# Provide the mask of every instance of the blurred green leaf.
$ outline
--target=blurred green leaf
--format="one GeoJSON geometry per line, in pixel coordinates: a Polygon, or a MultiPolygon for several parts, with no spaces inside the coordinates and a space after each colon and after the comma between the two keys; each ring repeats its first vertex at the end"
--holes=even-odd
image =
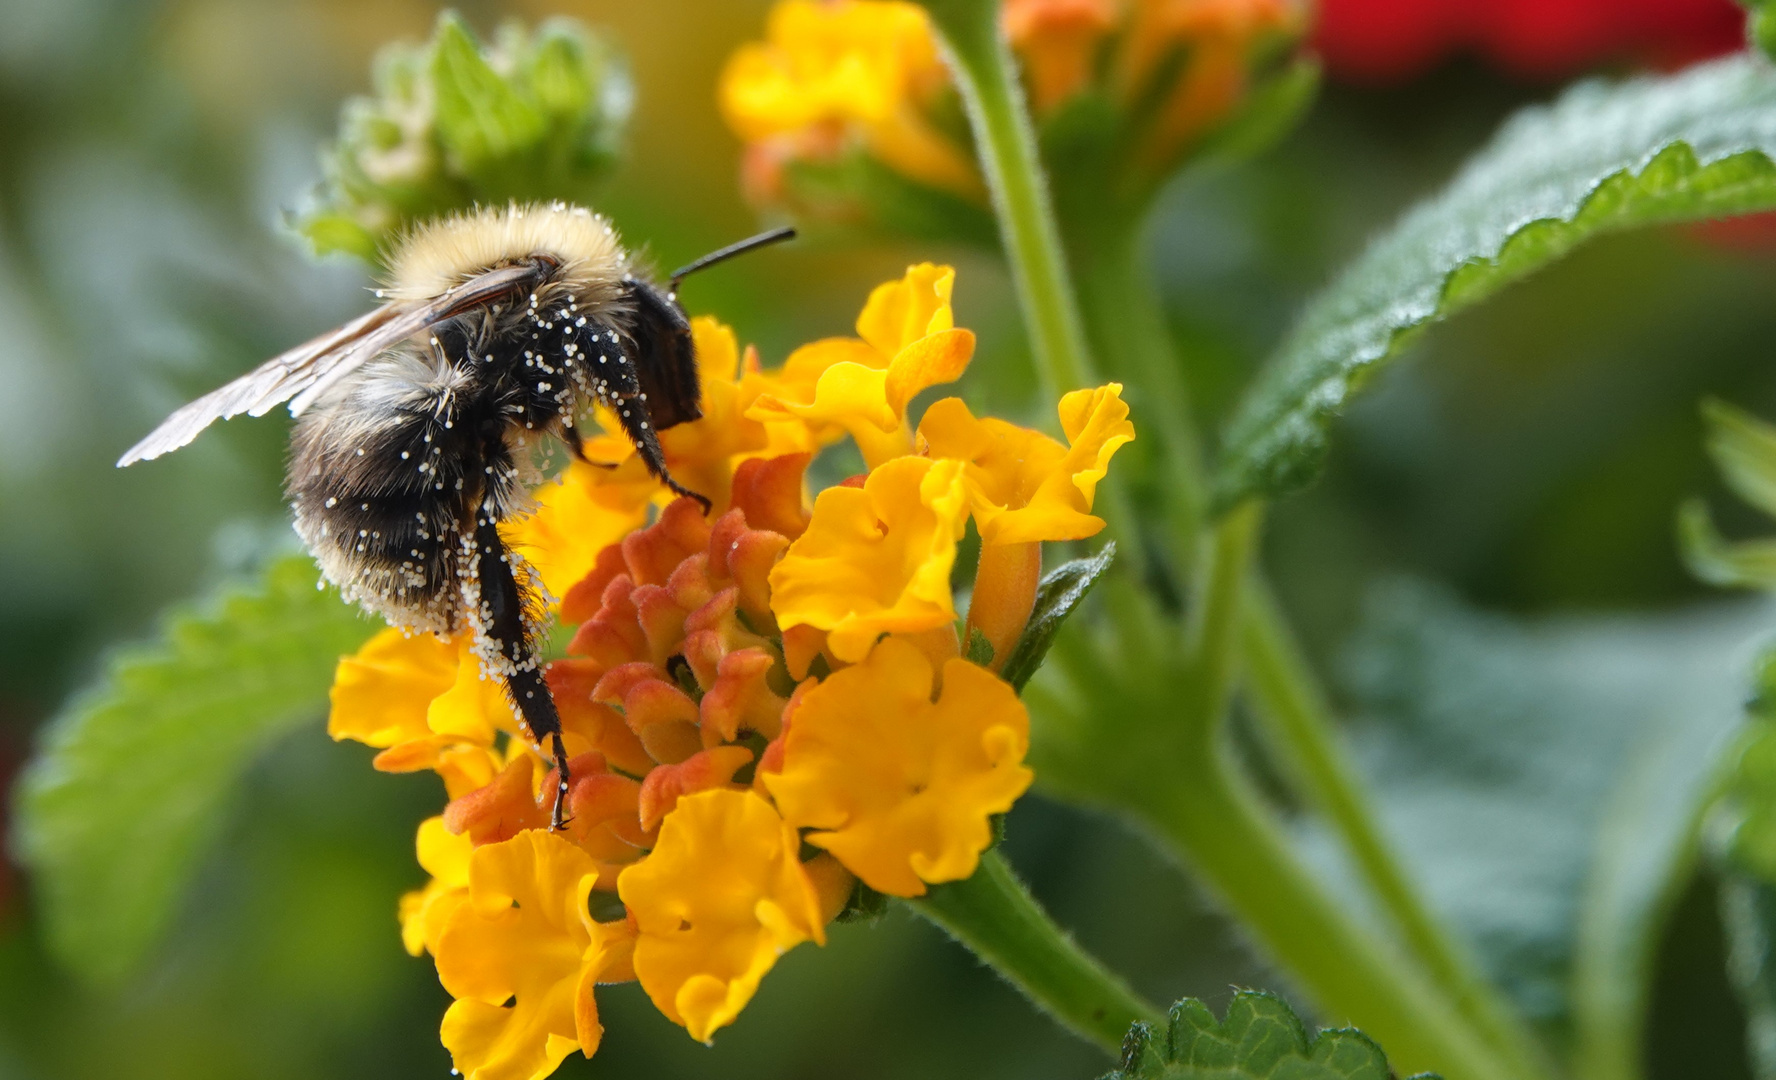
{"type": "Polygon", "coordinates": [[[1070,561],[1045,575],[1040,582],[1032,611],[1023,633],[1013,646],[1001,670],[1001,676],[1020,692],[1039,668],[1061,627],[1083,601],[1114,560],[1116,549],[1114,542],[1109,542],[1097,556],[1070,561]]]}
{"type": "Polygon", "coordinates": [[[1776,428],[1750,414],[1716,399],[1707,399],[1701,404],[1706,427],[1706,447],[1727,484],[1734,492],[1767,515],[1776,516],[1776,428]]]}
{"type": "MultiPolygon", "coordinates": [[[[1764,513],[1776,517],[1776,428],[1741,410],[1713,398],[1703,402],[1707,449],[1730,489],[1764,513]]],[[[1776,540],[1766,539],[1734,543],[1724,540],[1715,528],[1705,504],[1693,499],[1679,508],[1678,525],[1680,548],[1690,571],[1703,581],[1723,587],[1776,588],[1776,540]]]]}
{"type": "Polygon", "coordinates": [[[1723,539],[1713,525],[1705,503],[1692,499],[1681,506],[1678,518],[1678,532],[1680,548],[1687,566],[1696,577],[1711,584],[1724,587],[1776,588],[1776,540],[1757,540],[1733,543],[1723,539]]]}
{"type": "Polygon", "coordinates": [[[1326,454],[1328,426],[1357,388],[1410,340],[1415,333],[1557,259],[1588,239],[1611,232],[1661,223],[1723,217],[1776,207],[1776,124],[1776,72],[1760,57],[1738,56],[1672,76],[1581,84],[1552,105],[1520,113],[1440,194],[1407,215],[1314,300],[1258,379],[1228,428],[1216,484],[1217,501],[1225,507],[1250,494],[1280,494],[1311,481],[1326,454]]]}
{"type": "MultiPolygon", "coordinates": [[[[1744,603],[1657,617],[1574,617],[1528,621],[1473,611],[1447,595],[1420,585],[1396,584],[1378,592],[1346,666],[1358,716],[1353,743],[1373,782],[1384,825],[1435,907],[1466,933],[1491,972],[1532,1016],[1573,1035],[1573,1058],[1585,1076],[1634,1075],[1653,956],[1662,923],[1692,869],[1702,813],[1714,796],[1741,731],[1748,670],[1776,611],[1769,603],[1744,603]]],[[[1331,859],[1329,846],[1316,836],[1309,845],[1331,859]]]]}
{"type": "Polygon", "coordinates": [[[1776,648],[1763,655],[1757,670],[1758,688],[1750,706],[1753,723],[1737,761],[1734,777],[1723,807],[1723,816],[1732,824],[1726,840],[1726,851],[1740,868],[1776,885],[1776,648]]]}
{"type": "Polygon", "coordinates": [[[1721,920],[1729,942],[1728,971],[1746,1013],[1747,1052],[1755,1074],[1762,1080],[1776,1079],[1776,886],[1743,875],[1728,873],[1721,884],[1721,920]]]}
{"type": "Polygon", "coordinates": [[[1749,44],[1754,48],[1760,49],[1767,55],[1776,56],[1776,6],[1765,0],[1738,0],[1747,10],[1746,36],[1749,44]]]}
{"type": "Polygon", "coordinates": [[[190,876],[227,817],[227,806],[242,774],[265,748],[290,730],[319,718],[338,657],[356,649],[376,628],[330,589],[316,589],[317,571],[307,555],[288,555],[271,562],[256,582],[226,587],[199,608],[173,611],[165,618],[154,642],[116,654],[98,684],[73,702],[50,726],[19,787],[14,849],[33,873],[52,948],[72,969],[97,982],[114,982],[130,974],[166,927],[190,876]]]}
{"type": "Polygon", "coordinates": [[[1315,57],[1297,57],[1254,84],[1234,114],[1208,135],[1192,155],[1194,159],[1233,162],[1250,159],[1267,151],[1297,127],[1316,101],[1321,83],[1321,65],[1315,57]]]}
{"type": "Polygon", "coordinates": [[[1135,1024],[1124,1044],[1122,1066],[1102,1080],[1388,1080],[1392,1076],[1382,1049],[1360,1032],[1351,1029],[1327,1030],[1311,1035],[1283,1000],[1266,992],[1242,991],[1234,993],[1224,1021],[1217,1021],[1207,1006],[1195,999],[1182,999],[1169,1011],[1167,1029],[1161,1033],[1142,1023],[1135,1024]]]}

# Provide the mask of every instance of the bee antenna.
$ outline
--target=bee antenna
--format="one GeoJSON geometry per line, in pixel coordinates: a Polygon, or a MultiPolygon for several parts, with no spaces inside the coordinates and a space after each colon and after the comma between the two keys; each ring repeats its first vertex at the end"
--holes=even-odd
{"type": "Polygon", "coordinates": [[[674,271],[670,276],[670,293],[677,294],[682,278],[735,257],[769,245],[792,239],[796,236],[796,229],[790,225],[755,235],[709,253],[674,271]]]}

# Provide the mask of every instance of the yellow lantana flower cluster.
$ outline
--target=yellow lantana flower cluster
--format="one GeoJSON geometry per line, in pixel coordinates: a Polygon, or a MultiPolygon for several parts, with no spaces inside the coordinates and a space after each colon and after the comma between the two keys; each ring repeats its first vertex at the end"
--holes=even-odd
{"type": "Polygon", "coordinates": [[[814,342],[768,372],[714,319],[694,320],[706,416],[661,434],[670,469],[711,496],[712,513],[663,491],[616,436],[587,443],[606,467],[576,465],[538,494],[538,509],[510,537],[537,567],[572,638],[546,669],[571,757],[566,828],[549,830],[552,763],[521,730],[510,704],[464,643],[386,630],[338,666],[330,732],[377,747],[376,768],[437,771],[449,805],[418,828],[417,858],[431,880],[399,903],[403,942],[415,956],[428,951],[453,998],[440,1034],[469,1080],[535,1080],[576,1050],[591,1055],[602,1038],[594,987],[636,979],[662,1013],[704,1042],[739,1015],[779,956],[803,942],[824,943],[829,923],[870,891],[909,898],[972,874],[992,839],[992,823],[1029,787],[1027,711],[996,671],[1029,618],[1043,542],[1094,535],[1093,494],[1116,449],[1134,437],[1117,385],[1067,394],[1059,409],[1066,442],[998,420],[976,418],[958,398],[936,402],[915,427],[906,412],[918,392],[963,374],[974,338],[952,324],[953,270],[924,263],[871,293],[852,337],[814,342]],[[851,435],[870,470],[806,501],[804,471],[813,454],[851,435]],[[984,544],[966,624],[960,628],[951,583],[959,542],[972,518],[984,544]],[[977,629],[993,649],[984,665],[961,655],[977,629]]]}
{"type": "MultiPolygon", "coordinates": [[[[970,151],[928,16],[921,6],[901,0],[779,0],[768,17],[764,41],[745,45],[732,56],[720,82],[720,102],[729,126],[746,145],[742,184],[755,203],[776,204],[786,200],[785,170],[796,162],[832,162],[860,151],[915,183],[981,202],[985,189],[970,151]]],[[[1100,90],[1140,127],[1135,154],[1139,164],[1157,171],[1169,167],[1196,139],[1230,114],[1245,94],[1255,45],[1298,35],[1307,20],[1305,0],[1005,0],[1000,24],[1020,64],[1031,110],[1041,121],[1087,90],[1100,90]]]]}

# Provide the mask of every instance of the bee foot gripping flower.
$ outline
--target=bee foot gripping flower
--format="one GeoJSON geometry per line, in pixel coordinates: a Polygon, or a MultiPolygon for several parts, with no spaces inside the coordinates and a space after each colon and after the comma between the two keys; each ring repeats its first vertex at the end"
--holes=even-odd
{"type": "Polygon", "coordinates": [[[713,518],[621,460],[615,468],[572,467],[539,498],[536,515],[512,524],[560,600],[554,617],[575,627],[565,651],[544,667],[571,756],[566,828],[549,828],[554,766],[521,733],[498,683],[485,679],[467,643],[387,632],[339,664],[330,731],[378,747],[377,769],[438,771],[450,803],[420,828],[415,847],[431,881],[400,900],[402,939],[411,953],[429,952],[454,999],[440,1034],[469,1080],[540,1080],[575,1050],[592,1054],[601,1037],[593,986],[634,977],[662,1012],[704,1042],[739,1015],[780,955],[804,942],[824,943],[828,924],[867,889],[908,898],[975,873],[994,827],[1030,784],[1028,714],[1012,688],[985,666],[961,657],[951,576],[970,519],[984,541],[966,624],[987,635],[1001,661],[1027,620],[1043,541],[1086,538],[1104,526],[1091,512],[1097,482],[1133,431],[1116,385],[1066,395],[1059,411],[1064,441],[970,412],[957,398],[936,402],[915,428],[906,410],[918,390],[960,376],[974,344],[949,311],[953,270],[924,263],[873,292],[852,338],[815,343],[771,371],[712,319],[697,323],[710,409],[663,440],[669,461],[720,494],[713,518]],[[865,450],[870,472],[805,500],[804,472],[815,452],[848,434],[865,450]]]}

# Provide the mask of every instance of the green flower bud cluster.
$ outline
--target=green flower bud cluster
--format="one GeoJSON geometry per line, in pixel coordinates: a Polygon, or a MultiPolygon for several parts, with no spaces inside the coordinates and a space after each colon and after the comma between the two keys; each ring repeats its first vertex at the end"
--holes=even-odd
{"type": "Polygon", "coordinates": [[[342,110],[338,141],[323,153],[324,180],[311,206],[295,215],[293,223],[320,254],[344,250],[376,264],[389,245],[415,222],[476,205],[547,199],[586,200],[618,162],[634,94],[625,64],[608,43],[571,19],[551,19],[532,31],[508,23],[485,48],[453,13],[443,14],[429,43],[390,45],[379,54],[374,67],[374,96],[350,99],[342,110]]]}

